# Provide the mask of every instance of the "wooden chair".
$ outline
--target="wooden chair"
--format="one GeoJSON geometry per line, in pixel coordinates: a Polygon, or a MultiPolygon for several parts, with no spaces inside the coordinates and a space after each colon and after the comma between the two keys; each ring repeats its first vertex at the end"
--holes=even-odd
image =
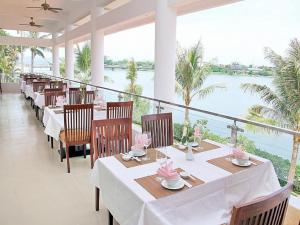
{"type": "Polygon", "coordinates": [[[63,89],[63,82],[61,81],[50,81],[49,84],[50,84],[50,88],[59,88],[63,89]]]}
{"type": "Polygon", "coordinates": [[[126,102],[107,102],[107,119],[124,118],[131,118],[132,120],[133,105],[133,101],[130,101],[126,102]]]}
{"type": "Polygon", "coordinates": [[[62,89],[60,88],[55,88],[51,89],[44,89],[45,105],[46,106],[52,105],[56,105],[56,101],[58,96],[62,96],[66,97],[66,92],[62,91],[62,89]]]}
{"type": "Polygon", "coordinates": [[[34,82],[33,83],[33,92],[44,91],[46,84],[46,82],[42,81],[36,81],[34,82]]]}
{"type": "Polygon", "coordinates": [[[245,204],[240,205],[233,208],[233,211],[231,220],[230,225],[273,225],[283,225],[284,219],[288,205],[289,196],[292,190],[292,184],[289,184],[284,187],[278,191],[268,196],[262,197],[245,204]]]}
{"type": "Polygon", "coordinates": [[[81,103],[80,98],[80,88],[69,88],[69,104],[79,104],[81,103]]]}
{"type": "MultiPolygon", "coordinates": [[[[62,89],[61,88],[55,89],[46,89],[45,87],[44,91],[45,105],[45,106],[54,105],[56,105],[57,98],[58,96],[62,96],[66,97],[66,93],[62,91],[62,89]]],[[[53,148],[53,137],[49,138],[51,137],[47,136],[48,137],[48,141],[51,140],[51,148],[53,148]]]]}
{"type": "Polygon", "coordinates": [[[67,172],[70,173],[69,152],[69,146],[74,146],[83,145],[84,149],[84,158],[86,158],[86,144],[91,143],[91,126],[93,118],[93,104],[79,104],[75,105],[64,105],[64,130],[60,134],[61,161],[62,161],[62,144],[64,143],[66,147],[65,149],[66,151],[67,168],[67,172]]]}
{"type": "Polygon", "coordinates": [[[84,99],[85,104],[90,104],[94,103],[95,98],[95,94],[94,91],[85,91],[85,96],[84,94],[85,98],[85,101],[84,99]]]}
{"type": "Polygon", "coordinates": [[[162,113],[160,114],[144,115],[141,117],[142,123],[142,132],[150,132],[151,134],[152,144],[151,142],[151,147],[154,148],[161,146],[168,146],[173,145],[173,128],[172,117],[172,113],[162,113]]]}
{"type": "MultiPolygon", "coordinates": [[[[127,152],[131,149],[132,143],[132,118],[122,118],[120,119],[93,120],[92,125],[92,132],[91,155],[91,162],[93,162],[93,158],[95,159],[99,158],[127,152]]],[[[99,194],[100,190],[96,186],[95,199],[95,203],[96,211],[100,210],[99,209],[99,194]]],[[[93,163],[91,165],[93,168],[93,163]]]]}

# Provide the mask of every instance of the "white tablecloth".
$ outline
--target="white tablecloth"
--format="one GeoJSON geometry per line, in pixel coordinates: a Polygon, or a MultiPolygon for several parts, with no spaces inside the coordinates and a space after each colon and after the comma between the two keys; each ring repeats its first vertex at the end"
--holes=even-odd
{"type": "Polygon", "coordinates": [[[21,82],[21,86],[20,89],[21,87],[21,92],[25,93],[23,92],[25,92],[26,81],[22,80],[21,82]]]}
{"type": "Polygon", "coordinates": [[[110,157],[98,159],[95,163],[91,178],[93,184],[101,189],[101,199],[106,206],[121,225],[219,225],[230,221],[232,207],[237,204],[244,203],[259,197],[272,193],[280,188],[278,180],[271,162],[264,159],[258,158],[265,163],[258,166],[253,167],[238,173],[232,174],[205,161],[227,155],[229,152],[227,147],[219,144],[220,148],[215,150],[195,154],[195,161],[186,161],[184,153],[172,147],[168,147],[168,154],[174,162],[175,166],[184,169],[205,182],[206,183],[164,198],[156,199],[133,179],[155,174],[158,167],[157,162],[131,168],[127,168],[114,157],[110,157]]]}
{"type": "MultiPolygon", "coordinates": [[[[45,127],[45,128],[44,132],[48,135],[52,137],[56,140],[59,141],[59,136],[60,132],[64,129],[64,115],[63,113],[57,114],[51,109],[49,107],[45,107],[44,110],[43,123],[45,127]]],[[[94,110],[94,119],[105,119],[106,117],[106,111],[100,111],[94,110]]],[[[60,109],[58,108],[54,109],[56,110],[60,109]]]]}
{"type": "Polygon", "coordinates": [[[30,83],[30,85],[25,85],[25,94],[26,98],[29,97],[33,99],[34,99],[34,96],[33,87],[30,83]]]}
{"type": "Polygon", "coordinates": [[[40,92],[36,92],[34,93],[35,97],[34,100],[34,104],[40,108],[40,109],[44,108],[45,104],[45,98],[44,94],[38,93],[40,92]]]}

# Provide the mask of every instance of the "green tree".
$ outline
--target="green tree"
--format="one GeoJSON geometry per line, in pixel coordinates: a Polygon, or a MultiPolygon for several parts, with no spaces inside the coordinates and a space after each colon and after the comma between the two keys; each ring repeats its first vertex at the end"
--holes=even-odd
{"type": "MultiPolygon", "coordinates": [[[[300,61],[300,42],[296,39],[294,39],[290,42],[286,57],[282,57],[269,48],[265,48],[265,57],[274,65],[274,71],[273,75],[274,77],[273,84],[275,88],[274,90],[265,85],[253,84],[250,83],[242,84],[242,88],[246,91],[259,94],[260,98],[265,102],[267,106],[261,105],[254,105],[248,110],[257,117],[266,122],[270,119],[269,123],[274,124],[297,131],[300,131],[300,61]]],[[[288,181],[293,181],[295,174],[297,162],[300,139],[299,136],[293,135],[293,146],[290,171],[289,170],[288,181]]]]}
{"type": "MultiPolygon", "coordinates": [[[[75,72],[76,78],[80,80],[82,82],[89,83],[91,79],[91,48],[88,42],[81,48],[80,49],[79,45],[77,45],[76,58],[75,72]]],[[[112,81],[109,77],[105,76],[104,75],[104,80],[108,82],[112,82],[112,81]]]]}
{"type": "MultiPolygon", "coordinates": [[[[217,88],[222,86],[218,85],[212,85],[205,87],[203,87],[204,82],[208,76],[210,72],[210,65],[203,63],[203,46],[199,40],[195,45],[188,49],[179,49],[177,52],[176,78],[176,92],[182,96],[185,106],[189,106],[191,102],[194,97],[204,98],[215,90],[217,88]]],[[[185,108],[185,121],[189,122],[189,110],[185,108]]]]}
{"type": "MultiPolygon", "coordinates": [[[[129,80],[129,83],[125,90],[127,92],[138,95],[142,95],[143,89],[141,85],[136,84],[137,76],[137,67],[135,62],[134,59],[133,59],[128,62],[127,73],[126,79],[129,80]]],[[[125,97],[124,95],[124,100],[133,100],[134,102],[134,110],[133,121],[137,123],[141,123],[140,122],[141,115],[148,113],[149,109],[149,102],[136,96],[126,95],[125,97]]]]}
{"type": "MultiPolygon", "coordinates": [[[[29,47],[31,54],[31,71],[33,74],[34,70],[34,61],[36,56],[39,56],[44,59],[45,57],[44,52],[46,51],[50,51],[49,48],[45,47],[37,46],[32,46],[30,47],[29,47]]],[[[39,38],[43,38],[43,36],[40,36],[39,32],[30,32],[29,35],[30,38],[35,38],[35,39],[39,38]]],[[[23,48],[24,50],[27,48],[23,48]]]]}

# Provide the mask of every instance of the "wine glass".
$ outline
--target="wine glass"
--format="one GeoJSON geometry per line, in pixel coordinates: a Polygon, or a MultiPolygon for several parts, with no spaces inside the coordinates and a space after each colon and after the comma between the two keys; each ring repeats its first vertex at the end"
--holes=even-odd
{"type": "Polygon", "coordinates": [[[145,157],[143,157],[143,160],[148,160],[150,159],[148,155],[148,148],[151,144],[151,133],[149,132],[143,132],[143,136],[145,137],[144,143],[145,151],[145,157]]]}
{"type": "Polygon", "coordinates": [[[164,165],[167,161],[167,158],[166,151],[165,147],[158,147],[158,149],[156,151],[156,162],[158,162],[159,166],[160,167],[164,165]]]}

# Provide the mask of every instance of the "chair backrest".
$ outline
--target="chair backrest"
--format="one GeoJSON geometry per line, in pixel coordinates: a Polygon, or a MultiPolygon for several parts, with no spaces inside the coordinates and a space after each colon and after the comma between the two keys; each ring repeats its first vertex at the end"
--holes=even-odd
{"type": "Polygon", "coordinates": [[[69,91],[69,104],[79,104],[81,103],[80,99],[81,101],[80,94],[80,88],[71,88],[70,86],[69,91]]]}
{"type": "Polygon", "coordinates": [[[263,197],[242,205],[234,207],[231,220],[230,225],[244,225],[248,224],[255,225],[281,225],[283,224],[286,211],[288,204],[289,197],[292,190],[292,186],[293,185],[289,184],[284,187],[278,191],[268,196],[263,197]]]}
{"type": "Polygon", "coordinates": [[[61,81],[50,81],[49,85],[50,83],[50,88],[63,88],[63,82],[61,81]]]}
{"type": "Polygon", "coordinates": [[[56,105],[56,101],[58,96],[62,96],[66,97],[66,92],[63,92],[61,88],[55,89],[49,89],[45,88],[44,91],[45,102],[45,106],[54,105],[56,105]]]}
{"type": "Polygon", "coordinates": [[[33,82],[33,80],[37,79],[35,78],[29,77],[31,78],[26,78],[25,82],[26,80],[26,85],[32,84],[33,82]]]}
{"type": "Polygon", "coordinates": [[[132,120],[129,118],[122,118],[120,119],[116,119],[94,120],[92,123],[92,146],[94,158],[104,157],[121,153],[126,153],[131,149],[132,143],[132,120]]]}
{"type": "Polygon", "coordinates": [[[91,126],[93,119],[93,104],[78,104],[76,105],[64,105],[64,128],[66,144],[74,145],[81,144],[90,143],[91,141],[91,126]]]}
{"type": "Polygon", "coordinates": [[[84,98],[85,98],[84,100],[85,104],[89,104],[93,103],[95,99],[95,95],[94,91],[85,91],[84,98]]]}
{"type": "Polygon", "coordinates": [[[159,114],[144,115],[141,117],[142,123],[142,132],[150,132],[151,134],[151,138],[152,140],[151,147],[155,148],[161,146],[166,146],[173,145],[173,128],[172,117],[172,113],[163,113],[159,114]]]}
{"type": "Polygon", "coordinates": [[[107,119],[128,118],[131,118],[132,120],[133,105],[133,101],[129,101],[127,102],[107,102],[107,119]]]}
{"type": "Polygon", "coordinates": [[[46,84],[46,82],[42,81],[36,81],[34,82],[33,83],[33,92],[44,91],[46,84]]]}

